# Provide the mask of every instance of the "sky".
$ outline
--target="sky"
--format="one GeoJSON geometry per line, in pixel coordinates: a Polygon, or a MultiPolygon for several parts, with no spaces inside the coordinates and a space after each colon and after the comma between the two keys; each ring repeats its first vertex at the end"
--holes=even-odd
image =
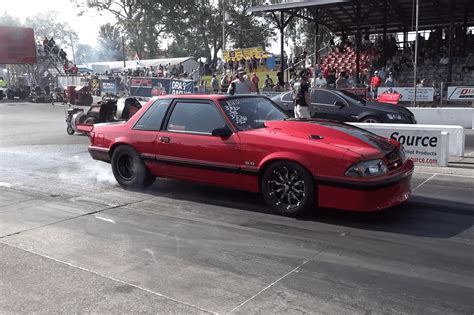
{"type": "Polygon", "coordinates": [[[2,15],[5,11],[9,15],[20,18],[23,23],[26,17],[39,13],[44,13],[48,11],[53,11],[58,12],[58,20],[69,23],[72,29],[78,34],[80,43],[87,44],[95,46],[99,28],[99,26],[108,22],[114,23],[114,19],[111,14],[103,13],[100,15],[96,10],[89,10],[81,16],[78,16],[79,10],[68,0],[3,0],[0,6],[0,12],[2,15]]]}

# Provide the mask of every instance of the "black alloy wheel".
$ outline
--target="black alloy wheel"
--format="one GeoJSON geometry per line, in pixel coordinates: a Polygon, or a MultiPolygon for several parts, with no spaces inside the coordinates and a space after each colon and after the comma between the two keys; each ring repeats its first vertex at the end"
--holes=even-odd
{"type": "Polygon", "coordinates": [[[138,154],[133,148],[122,144],[113,151],[111,165],[112,163],[112,170],[115,178],[120,185],[126,189],[132,190],[145,188],[151,185],[155,181],[155,176],[151,175],[138,154]]]}
{"type": "Polygon", "coordinates": [[[291,217],[300,216],[307,212],[314,206],[315,192],[313,180],[311,176],[306,169],[296,163],[288,161],[278,161],[269,166],[262,179],[261,187],[264,198],[267,204],[275,211],[282,215],[291,217]]]}

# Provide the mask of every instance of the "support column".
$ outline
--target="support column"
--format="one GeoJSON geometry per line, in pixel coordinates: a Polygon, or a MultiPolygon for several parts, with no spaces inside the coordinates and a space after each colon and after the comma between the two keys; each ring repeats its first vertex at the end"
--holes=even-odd
{"type": "Polygon", "coordinates": [[[315,30],[314,49],[314,61],[315,59],[314,65],[318,64],[318,66],[320,61],[319,52],[320,47],[319,36],[319,25],[317,21],[315,21],[315,30]]]}
{"type": "Polygon", "coordinates": [[[387,59],[387,13],[388,6],[387,5],[387,0],[383,0],[383,40],[382,59],[382,65],[385,67],[387,59]]]}
{"type": "Polygon", "coordinates": [[[284,49],[284,13],[285,12],[281,11],[280,22],[280,35],[281,47],[280,45],[281,51],[281,55],[280,62],[281,70],[282,72],[285,68],[284,49]]]}
{"type": "Polygon", "coordinates": [[[361,20],[361,6],[360,1],[357,1],[356,18],[357,25],[356,38],[356,74],[355,72],[356,78],[356,83],[358,84],[362,83],[360,81],[360,61],[361,31],[361,26],[360,28],[361,20]]]}
{"type": "Polygon", "coordinates": [[[403,36],[403,49],[407,48],[408,36],[408,31],[406,30],[406,26],[404,29],[403,36]]]}
{"type": "Polygon", "coordinates": [[[454,38],[454,18],[453,16],[455,8],[456,0],[451,0],[450,13],[450,25],[449,32],[448,53],[448,60],[449,58],[448,65],[447,82],[452,82],[452,68],[453,62],[452,58],[453,54],[454,38]]]}

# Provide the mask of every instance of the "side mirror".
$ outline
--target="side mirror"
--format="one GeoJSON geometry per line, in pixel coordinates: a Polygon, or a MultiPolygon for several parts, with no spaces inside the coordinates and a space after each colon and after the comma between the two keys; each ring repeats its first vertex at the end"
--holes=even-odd
{"type": "Polygon", "coordinates": [[[336,101],[335,100],[334,105],[340,108],[341,109],[346,106],[344,102],[340,101],[336,101]]]}
{"type": "Polygon", "coordinates": [[[227,125],[224,126],[219,128],[214,129],[212,132],[212,136],[218,136],[224,138],[230,137],[232,134],[233,133],[227,125]]]}

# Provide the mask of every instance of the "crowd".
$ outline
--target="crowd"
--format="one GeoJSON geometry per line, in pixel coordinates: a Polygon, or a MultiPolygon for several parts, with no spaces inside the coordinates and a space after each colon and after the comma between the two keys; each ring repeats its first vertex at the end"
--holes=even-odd
{"type": "Polygon", "coordinates": [[[52,36],[49,40],[46,36],[41,43],[37,42],[37,55],[40,60],[45,61],[45,60],[60,64],[62,64],[63,69],[65,73],[70,74],[77,74],[78,70],[77,66],[67,58],[67,53],[61,48],[57,44],[52,36]]]}

